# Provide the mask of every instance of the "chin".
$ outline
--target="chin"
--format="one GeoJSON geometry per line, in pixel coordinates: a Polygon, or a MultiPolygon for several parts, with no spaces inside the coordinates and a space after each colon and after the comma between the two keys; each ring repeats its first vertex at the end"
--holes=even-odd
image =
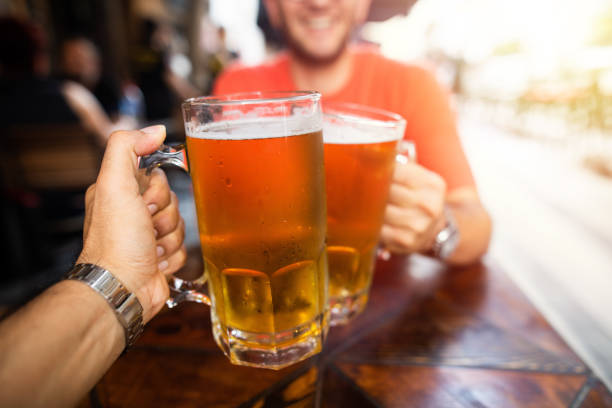
{"type": "Polygon", "coordinates": [[[305,47],[300,44],[297,44],[293,42],[289,42],[288,46],[295,56],[306,63],[314,65],[323,65],[332,63],[338,59],[344,52],[347,44],[343,41],[335,48],[322,52],[320,48],[313,50],[309,49],[314,47],[305,47]]]}

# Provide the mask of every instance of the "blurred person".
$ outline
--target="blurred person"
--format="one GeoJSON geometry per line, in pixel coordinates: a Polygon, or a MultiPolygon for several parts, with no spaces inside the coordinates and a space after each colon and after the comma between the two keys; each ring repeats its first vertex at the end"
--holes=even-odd
{"type": "Polygon", "coordinates": [[[222,73],[215,84],[214,93],[221,94],[251,91],[311,89],[322,92],[324,105],[326,101],[357,103],[399,113],[407,120],[405,139],[415,142],[418,162],[397,163],[381,234],[381,243],[393,252],[432,254],[450,264],[468,264],[476,261],[487,251],[491,230],[490,218],[480,201],[471,172],[460,143],[454,118],[445,95],[431,74],[420,68],[389,60],[376,52],[371,46],[359,46],[352,43],[353,34],[366,19],[371,0],[264,0],[270,23],[282,33],[288,51],[257,67],[233,66],[222,73]]]}
{"type": "Polygon", "coordinates": [[[198,96],[199,91],[184,78],[174,72],[171,68],[170,63],[173,56],[172,43],[173,31],[171,25],[146,18],[142,24],[141,44],[134,54],[134,60],[137,83],[144,95],[145,113],[146,120],[163,120],[173,117],[181,101],[190,97],[198,96]]]}
{"type": "MultiPolygon", "coordinates": [[[[142,308],[142,324],[148,322],[163,306],[168,294],[166,276],[175,272],[184,264],[186,253],[183,245],[184,223],[178,212],[176,196],[171,192],[163,172],[157,168],[150,176],[144,176],[138,169],[138,156],[152,153],[163,141],[165,134],[163,126],[154,126],[138,131],[117,131],[110,138],[96,183],[89,188],[87,195],[87,212],[84,228],[84,246],[76,264],[94,264],[110,272],[130,293],[135,295],[142,308]]],[[[29,303],[0,323],[0,385],[0,407],[63,407],[76,405],[103,375],[126,347],[126,332],[114,309],[101,294],[84,282],[73,279],[66,279],[52,286],[29,303]]]]}
{"type": "Polygon", "coordinates": [[[79,83],[86,87],[98,100],[108,116],[114,120],[118,118],[119,112],[119,105],[121,98],[121,93],[120,86],[110,77],[103,73],[99,51],[93,42],[86,38],[81,36],[75,36],[65,39],[60,48],[60,58],[59,62],[60,76],[64,79],[71,80],[79,83]]]}
{"type": "MultiPolygon", "coordinates": [[[[109,135],[117,127],[132,128],[134,123],[130,120],[111,121],[89,90],[82,85],[72,81],[63,82],[50,77],[50,61],[45,34],[40,27],[32,22],[17,18],[4,16],[0,19],[0,46],[0,128],[18,131],[37,125],[51,129],[55,125],[68,125],[67,128],[81,129],[90,133],[101,151],[105,145],[109,135]]],[[[84,215],[83,199],[85,195],[85,186],[70,188],[30,188],[24,180],[18,179],[19,184],[12,184],[3,179],[0,183],[0,195],[2,199],[0,217],[11,233],[10,244],[2,249],[2,256],[12,268],[0,274],[0,282],[6,291],[0,292],[0,302],[19,303],[58,279],[60,274],[77,256],[81,243],[79,221],[84,215]]],[[[89,138],[83,133],[84,143],[89,142],[89,138]]]]}
{"type": "Polygon", "coordinates": [[[226,31],[224,27],[220,26],[216,28],[217,46],[215,51],[211,53],[208,59],[208,69],[210,76],[210,83],[209,87],[211,88],[219,74],[233,61],[239,58],[238,52],[231,51],[227,48],[226,39],[226,31]]]}
{"type": "Polygon", "coordinates": [[[104,146],[108,137],[113,130],[120,128],[133,128],[133,121],[121,121],[113,123],[106,114],[93,94],[82,85],[72,81],[63,82],[50,78],[50,61],[47,48],[47,41],[41,28],[34,23],[12,17],[0,17],[0,38],[9,39],[0,42],[0,115],[0,127],[23,124],[54,124],[81,123],[85,129],[92,131],[96,136],[100,145],[104,146]]]}

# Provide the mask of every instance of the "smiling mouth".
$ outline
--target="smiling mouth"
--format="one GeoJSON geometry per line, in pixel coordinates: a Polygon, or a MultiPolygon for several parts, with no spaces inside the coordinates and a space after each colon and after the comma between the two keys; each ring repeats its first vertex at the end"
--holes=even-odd
{"type": "Polygon", "coordinates": [[[307,27],[311,29],[318,30],[324,30],[330,28],[332,25],[332,19],[328,17],[320,17],[316,18],[312,18],[307,20],[306,23],[307,27]]]}

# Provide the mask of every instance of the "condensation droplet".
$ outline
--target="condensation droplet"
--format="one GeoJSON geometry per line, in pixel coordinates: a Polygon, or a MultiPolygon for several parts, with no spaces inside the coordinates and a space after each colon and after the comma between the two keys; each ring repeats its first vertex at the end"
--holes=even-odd
{"type": "Polygon", "coordinates": [[[231,187],[232,185],[231,179],[230,178],[226,178],[225,181],[226,186],[231,187]]]}

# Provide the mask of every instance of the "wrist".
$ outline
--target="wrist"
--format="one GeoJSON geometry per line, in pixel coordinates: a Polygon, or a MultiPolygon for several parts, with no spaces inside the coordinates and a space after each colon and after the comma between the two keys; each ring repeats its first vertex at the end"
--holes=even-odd
{"type": "Polygon", "coordinates": [[[79,281],[85,284],[100,297],[106,301],[108,308],[114,312],[116,318],[123,328],[125,335],[125,344],[126,348],[132,345],[142,332],[143,326],[143,309],[136,295],[125,287],[123,283],[113,275],[111,271],[95,264],[85,264],[81,263],[76,265],[67,275],[66,279],[79,281]]]}
{"type": "Polygon", "coordinates": [[[152,315],[151,311],[153,308],[149,297],[145,295],[146,291],[143,284],[138,279],[134,279],[134,277],[139,276],[139,272],[133,272],[124,266],[121,266],[112,262],[107,261],[108,257],[98,256],[94,256],[94,252],[83,248],[83,250],[76,261],[74,265],[85,264],[91,264],[96,265],[111,272],[114,277],[119,280],[128,291],[136,296],[143,310],[144,317],[152,315]]]}
{"type": "Polygon", "coordinates": [[[105,299],[82,283],[72,280],[62,280],[48,289],[47,293],[52,299],[56,299],[55,303],[62,302],[52,307],[58,309],[70,309],[73,313],[86,314],[89,318],[89,323],[85,326],[84,333],[90,333],[93,326],[99,327],[99,330],[93,330],[96,338],[92,339],[92,343],[100,340],[99,333],[102,332],[109,336],[115,346],[111,347],[121,351],[124,347],[124,330],[121,324],[117,319],[113,311],[108,305],[105,299]]]}
{"type": "Polygon", "coordinates": [[[460,234],[452,211],[447,207],[444,208],[444,217],[445,221],[444,226],[436,235],[433,242],[431,250],[432,254],[437,258],[446,261],[454,254],[459,244],[460,234]]]}

